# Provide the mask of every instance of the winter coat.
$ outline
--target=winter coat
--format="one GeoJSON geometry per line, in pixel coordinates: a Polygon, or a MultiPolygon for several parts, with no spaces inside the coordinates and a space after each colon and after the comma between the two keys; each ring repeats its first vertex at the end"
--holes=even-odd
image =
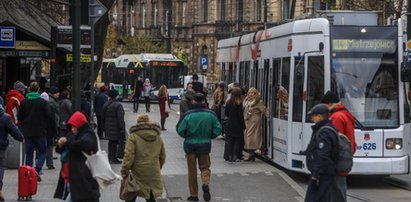
{"type": "Polygon", "coordinates": [[[13,89],[12,89],[7,93],[6,98],[6,109],[7,113],[11,116],[12,119],[14,124],[17,124],[18,121],[17,116],[21,101],[24,100],[24,95],[17,90],[13,89]]]}
{"type": "Polygon", "coordinates": [[[143,82],[140,80],[136,80],[135,82],[135,86],[133,88],[134,92],[134,96],[132,97],[137,98],[141,97],[142,93],[143,86],[143,82]]]}
{"type": "Polygon", "coordinates": [[[0,106],[0,151],[2,151],[6,150],[9,144],[8,138],[8,134],[10,134],[14,139],[19,141],[22,142],[24,138],[22,134],[15,124],[13,122],[9,114],[7,114],[2,106],[0,106]]]}
{"type": "Polygon", "coordinates": [[[101,92],[96,95],[94,101],[94,112],[95,112],[97,116],[101,116],[102,114],[103,107],[106,102],[107,102],[109,98],[106,93],[105,91],[103,92],[101,92]]]}
{"type": "Polygon", "coordinates": [[[142,90],[143,95],[144,97],[148,97],[150,96],[150,92],[153,90],[153,86],[152,84],[148,84],[148,85],[144,83],[142,90]]]}
{"type": "MultiPolygon", "coordinates": [[[[99,189],[100,190],[99,186],[97,182],[92,176],[88,168],[85,163],[86,158],[82,152],[83,151],[89,154],[95,153],[98,149],[97,144],[97,140],[96,136],[88,123],[86,123],[81,127],[79,129],[79,133],[75,136],[71,134],[67,134],[67,143],[63,148],[59,148],[62,152],[66,147],[69,151],[69,170],[70,188],[72,200],[73,202],[80,201],[99,201],[100,195],[99,189]]],[[[57,187],[55,193],[54,197],[57,198],[63,199],[64,187],[64,183],[63,178],[59,174],[59,179],[57,187]]]]}
{"type": "Polygon", "coordinates": [[[21,102],[19,111],[18,112],[18,119],[21,127],[20,128],[22,132],[25,137],[34,137],[45,136],[49,133],[47,130],[49,127],[55,128],[54,122],[53,115],[49,103],[45,100],[40,98],[40,94],[37,92],[31,92],[26,95],[26,99],[21,102]],[[50,126],[50,124],[54,125],[54,126],[50,126]]]}
{"type": "Polygon", "coordinates": [[[228,119],[227,124],[223,127],[225,127],[226,135],[228,136],[235,137],[239,137],[243,138],[244,135],[245,123],[243,115],[243,108],[242,104],[228,103],[227,103],[225,107],[225,116],[229,118],[228,119]]]}
{"type": "Polygon", "coordinates": [[[181,137],[185,138],[184,143],[184,150],[186,154],[194,153],[199,154],[206,154],[210,153],[211,149],[211,139],[213,139],[220,135],[222,128],[214,112],[210,110],[204,108],[204,104],[193,106],[193,109],[185,113],[182,119],[178,123],[176,127],[177,128],[177,132],[181,137]]]}
{"type": "Polygon", "coordinates": [[[247,101],[244,102],[244,115],[245,123],[246,127],[244,137],[245,144],[244,148],[246,149],[253,150],[260,149],[262,145],[261,123],[261,119],[262,115],[266,115],[267,111],[268,111],[263,102],[261,101],[259,97],[257,97],[253,100],[247,101]]]}
{"type": "Polygon", "coordinates": [[[169,105],[168,96],[168,95],[164,97],[159,98],[161,97],[158,98],[159,105],[160,115],[161,119],[166,118],[170,115],[168,114],[170,113],[166,112],[166,108],[168,108],[171,106],[167,106],[166,105],[166,100],[168,104],[169,105]]]}
{"type": "Polygon", "coordinates": [[[154,197],[158,197],[162,195],[163,187],[163,179],[160,171],[165,162],[166,155],[163,141],[160,135],[160,127],[158,124],[150,123],[139,123],[139,124],[132,126],[129,131],[130,134],[126,144],[125,153],[121,169],[122,173],[129,170],[134,174],[141,189],[137,195],[144,198],[150,198],[150,191],[152,192],[154,197]]]}
{"type": "Polygon", "coordinates": [[[319,122],[312,126],[313,133],[309,144],[303,154],[306,155],[306,161],[307,169],[311,172],[311,176],[316,177],[323,175],[335,175],[336,173],[334,161],[332,160],[336,158],[336,150],[338,143],[338,138],[335,132],[328,128],[320,128],[326,126],[334,127],[329,119],[326,119],[319,122]]]}
{"type": "Polygon", "coordinates": [[[81,97],[81,104],[80,102],[81,111],[86,117],[89,122],[91,120],[90,116],[91,118],[91,104],[89,100],[88,101],[86,97],[81,97]]]}
{"type": "Polygon", "coordinates": [[[118,140],[125,140],[126,134],[124,116],[124,111],[123,107],[118,100],[114,98],[115,99],[110,99],[109,101],[104,104],[103,109],[102,117],[103,129],[104,130],[106,139],[115,141],[118,140]]]}
{"type": "Polygon", "coordinates": [[[49,102],[52,112],[52,113],[54,117],[55,125],[56,125],[58,129],[59,128],[60,122],[60,108],[58,100],[55,98],[50,94],[49,97],[49,102]]]}
{"type": "Polygon", "coordinates": [[[180,120],[183,116],[185,112],[186,113],[190,109],[191,105],[191,100],[192,100],[194,96],[194,92],[190,90],[187,90],[187,91],[183,93],[181,98],[179,106],[180,106],[180,120]]]}
{"type": "Polygon", "coordinates": [[[68,120],[72,114],[73,113],[72,108],[72,102],[67,98],[62,98],[60,101],[60,119],[59,117],[60,123],[60,128],[64,130],[66,130],[67,129],[66,124],[68,120]]]}

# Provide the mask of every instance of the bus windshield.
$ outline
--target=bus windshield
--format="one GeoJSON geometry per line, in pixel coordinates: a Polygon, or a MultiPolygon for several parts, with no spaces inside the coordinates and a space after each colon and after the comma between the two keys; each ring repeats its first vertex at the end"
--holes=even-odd
{"type": "MultiPolygon", "coordinates": [[[[397,42],[395,37],[396,33],[395,29],[390,28],[391,37],[379,38],[375,36],[365,35],[358,35],[358,38],[345,39],[341,36],[341,32],[339,38],[334,38],[332,42],[333,50],[331,54],[332,60],[331,76],[332,80],[332,88],[334,92],[338,92],[341,101],[365,128],[391,128],[398,127],[399,123],[399,108],[398,104],[399,100],[398,67],[398,59],[396,56],[397,42]]],[[[350,35],[355,31],[362,32],[355,29],[351,29],[337,30],[343,32],[351,32],[350,35]]]]}

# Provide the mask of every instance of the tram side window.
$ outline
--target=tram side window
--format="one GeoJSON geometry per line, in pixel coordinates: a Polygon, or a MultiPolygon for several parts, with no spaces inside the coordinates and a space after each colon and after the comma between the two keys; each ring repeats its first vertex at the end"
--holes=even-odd
{"type": "Polygon", "coordinates": [[[305,73],[304,66],[304,60],[295,60],[295,63],[293,79],[294,83],[293,90],[293,103],[292,109],[293,121],[300,122],[302,122],[303,107],[304,99],[303,101],[304,83],[304,77],[305,73]]]}
{"type": "Polygon", "coordinates": [[[286,120],[288,119],[288,99],[290,71],[290,58],[286,58],[280,59],[281,58],[277,58],[273,60],[273,70],[274,78],[273,82],[275,86],[273,94],[272,106],[273,110],[274,117],[286,120]]]}
{"type": "MultiPolygon", "coordinates": [[[[321,102],[321,98],[324,94],[324,61],[323,56],[309,56],[308,59],[307,71],[308,75],[307,88],[307,106],[306,108],[307,112],[314,106],[319,103],[321,102]]],[[[307,122],[311,122],[311,118],[307,116],[307,122]]]]}
{"type": "Polygon", "coordinates": [[[248,90],[248,89],[250,86],[250,81],[249,77],[251,72],[250,65],[250,61],[246,61],[244,71],[244,83],[242,84],[244,88],[244,89],[248,90]]]}
{"type": "Polygon", "coordinates": [[[241,62],[240,63],[240,69],[239,69],[240,71],[239,80],[238,80],[241,85],[243,84],[245,80],[245,76],[244,72],[245,62],[243,61],[241,62]]]}
{"type": "Polygon", "coordinates": [[[221,76],[221,80],[226,81],[227,81],[226,65],[225,63],[222,63],[221,66],[221,71],[222,75],[221,76]]]}

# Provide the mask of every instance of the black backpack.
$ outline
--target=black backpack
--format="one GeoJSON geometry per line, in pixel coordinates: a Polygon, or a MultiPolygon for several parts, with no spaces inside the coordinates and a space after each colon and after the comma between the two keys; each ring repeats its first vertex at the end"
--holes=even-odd
{"type": "Polygon", "coordinates": [[[353,164],[352,145],[349,139],[343,134],[338,132],[335,128],[328,126],[324,126],[320,129],[324,128],[328,128],[334,132],[337,136],[338,147],[334,153],[335,153],[334,158],[335,167],[337,172],[350,172],[352,168],[353,164]]]}

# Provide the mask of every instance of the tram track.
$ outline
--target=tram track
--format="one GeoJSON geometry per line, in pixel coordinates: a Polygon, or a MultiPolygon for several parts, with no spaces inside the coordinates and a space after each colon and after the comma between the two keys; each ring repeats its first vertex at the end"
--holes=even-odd
{"type": "Polygon", "coordinates": [[[382,180],[385,184],[386,183],[392,186],[406,190],[411,191],[411,187],[410,184],[402,180],[397,179],[393,177],[386,177],[382,180]]]}

